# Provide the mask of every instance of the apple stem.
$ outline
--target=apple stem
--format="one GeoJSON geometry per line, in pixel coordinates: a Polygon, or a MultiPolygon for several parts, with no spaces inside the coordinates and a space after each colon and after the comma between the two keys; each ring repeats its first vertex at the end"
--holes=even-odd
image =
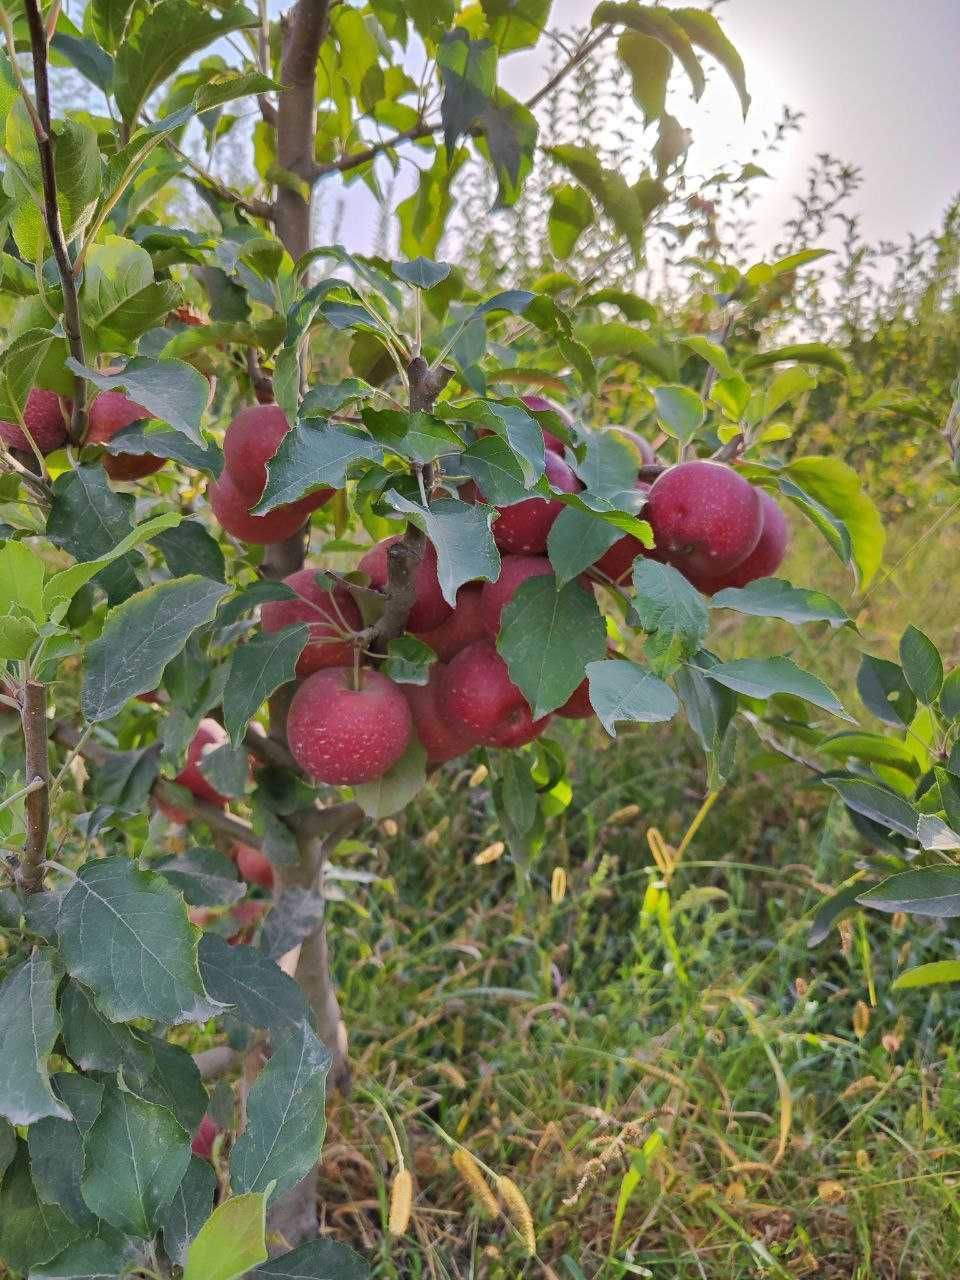
{"type": "Polygon", "coordinates": [[[358,644],[353,646],[353,666],[351,686],[354,692],[358,692],[362,691],[361,657],[361,648],[358,644]]]}

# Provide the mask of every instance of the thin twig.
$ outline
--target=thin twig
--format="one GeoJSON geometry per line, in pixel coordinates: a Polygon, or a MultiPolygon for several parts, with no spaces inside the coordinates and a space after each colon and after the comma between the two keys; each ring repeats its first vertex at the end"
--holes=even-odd
{"type": "Polygon", "coordinates": [[[22,860],[17,877],[19,887],[24,894],[32,894],[42,890],[49,829],[49,781],[46,686],[40,681],[29,679],[24,682],[21,718],[25,749],[25,776],[32,781],[40,780],[41,785],[34,788],[26,797],[26,839],[22,860]]]}
{"type": "MultiPolygon", "coordinates": [[[[44,216],[63,293],[63,330],[71,356],[82,366],[85,362],[77,285],[64,234],[59,210],[52,133],[48,70],[48,36],[38,0],[23,0],[29,30],[33,63],[37,121],[35,131],[40,161],[44,201],[44,216]]],[[[77,444],[83,441],[87,426],[87,391],[85,379],[75,373],[71,421],[69,431],[70,439],[77,444]]]]}

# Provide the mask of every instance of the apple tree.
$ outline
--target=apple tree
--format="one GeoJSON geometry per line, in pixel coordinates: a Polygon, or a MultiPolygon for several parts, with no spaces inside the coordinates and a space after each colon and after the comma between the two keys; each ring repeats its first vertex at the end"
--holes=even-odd
{"type": "Polygon", "coordinates": [[[535,882],[549,823],[570,801],[563,720],[597,719],[608,734],[685,715],[706,752],[708,804],[730,770],[736,724],[847,715],[831,690],[783,653],[724,661],[710,649],[711,616],[725,610],[823,628],[851,623],[836,600],[777,576],[790,542],[786,510],[811,521],[864,584],[879,564],[883,531],[853,472],[836,459],[806,455],[783,410],[823,378],[844,378],[843,355],[821,343],[745,350],[737,339],[770,288],[818,256],[813,249],[745,269],[706,261],[705,323],[687,327],[654,302],[577,270],[577,240],[598,219],[641,261],[647,232],[682,194],[678,123],[665,109],[673,68],[699,97],[712,61],[748,105],[742,62],[714,16],[701,9],[601,3],[587,32],[561,36],[558,68],[523,102],[503,88],[502,64],[542,40],[550,0],[295,2],[284,15],[192,0],[91,0],[73,21],[56,1],[3,0],[0,303],[6,331],[0,362],[0,643],[4,767],[0,1099],[0,1258],[20,1276],[363,1276],[367,1268],[345,1245],[317,1238],[315,1181],[327,1086],[349,1087],[348,1039],[333,980],[323,904],[338,843],[367,823],[401,814],[427,783],[443,788],[447,762],[476,753],[522,889],[535,882]],[[487,165],[502,209],[514,206],[539,158],[537,107],[601,45],[628,68],[659,159],[630,179],[572,143],[551,148],[567,176],[552,194],[550,278],[488,295],[438,252],[464,164],[487,165]],[[395,261],[313,242],[311,196],[324,184],[379,181],[417,157],[415,182],[397,208],[401,254],[395,261]],[[252,161],[230,184],[204,160],[227,141],[252,161]],[[289,1256],[267,1261],[266,1214],[289,1256]],[[89,82],[81,109],[65,85],[89,82]]]}

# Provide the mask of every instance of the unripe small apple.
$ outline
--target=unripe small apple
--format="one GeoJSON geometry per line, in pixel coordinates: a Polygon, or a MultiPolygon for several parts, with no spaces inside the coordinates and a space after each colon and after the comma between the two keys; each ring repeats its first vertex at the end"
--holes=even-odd
{"type": "Polygon", "coordinates": [[[758,491],[736,472],[724,464],[706,460],[695,460],[674,466],[659,476],[651,487],[644,514],[653,528],[656,550],[682,572],[709,578],[718,577],[744,560],[757,545],[762,527],[762,508],[758,491]]]}
{"type": "Polygon", "coordinates": [[[305,567],[282,580],[298,594],[298,599],[266,602],[261,608],[261,623],[264,631],[270,633],[296,623],[307,623],[309,627],[308,642],[296,665],[296,673],[301,679],[323,668],[350,665],[353,657],[353,647],[349,639],[344,637],[345,631],[359,631],[363,626],[360,611],[346,587],[337,586],[331,592],[318,585],[316,571],[305,567]]]}
{"type": "MultiPolygon", "coordinates": [[[[135,422],[153,417],[148,410],[119,392],[107,391],[100,393],[90,405],[88,430],[85,443],[106,444],[119,431],[135,422]]],[[[130,481],[143,478],[158,471],[164,465],[165,459],[149,454],[131,454],[121,453],[113,455],[104,453],[102,461],[103,468],[111,478],[120,481],[130,481]]]]}
{"type": "Polygon", "coordinates": [[[209,1114],[205,1114],[192,1139],[191,1148],[193,1155],[208,1161],[212,1159],[214,1141],[222,1131],[209,1114]]]}
{"type": "MultiPolygon", "coordinates": [[[[301,529],[317,505],[312,498],[305,498],[293,503],[283,505],[263,515],[251,515],[249,509],[257,500],[246,497],[236,488],[230,475],[225,471],[207,486],[207,494],[211,509],[218,521],[225,530],[240,540],[252,544],[265,545],[286,540],[301,529]]],[[[324,490],[327,498],[332,491],[324,490]]]]}
{"type": "Polygon", "coordinates": [[[694,586],[706,594],[711,595],[725,588],[743,588],[758,579],[774,575],[785,557],[789,542],[790,532],[786,518],[777,502],[767,492],[760,490],[760,497],[762,508],[762,528],[760,537],[753,551],[742,561],[719,577],[710,578],[687,574],[694,586]]]}
{"type": "Polygon", "coordinates": [[[260,849],[242,842],[237,842],[234,847],[233,854],[241,877],[250,884],[256,885],[269,891],[273,889],[275,877],[273,865],[260,849]]]}
{"type": "MultiPolygon", "coordinates": [[[[450,616],[453,610],[443,596],[438,579],[436,550],[429,540],[425,546],[424,553],[414,575],[415,600],[407,620],[407,629],[413,633],[430,631],[439,626],[450,616]]],[[[359,562],[359,569],[367,574],[374,589],[382,591],[387,587],[389,575],[388,549],[400,539],[398,534],[375,545],[359,562]]]]}
{"type": "Polygon", "coordinates": [[[412,722],[407,702],[397,685],[383,674],[373,670],[361,669],[361,688],[353,688],[353,671],[348,668],[331,668],[313,674],[300,685],[290,705],[287,726],[288,746],[297,763],[314,779],[332,785],[353,785],[373,781],[381,776],[403,756],[411,736],[412,722]]]}
{"type": "MultiPolygon", "coordinates": [[[[534,497],[506,507],[498,508],[499,514],[492,527],[495,542],[500,549],[509,553],[534,555],[545,552],[550,529],[564,507],[559,500],[534,497]]],[[[560,455],[547,448],[545,455],[545,472],[547,480],[554,489],[568,493],[576,492],[582,487],[577,477],[560,455]]]]}
{"type": "MultiPolygon", "coordinates": [[[[24,423],[41,454],[45,456],[59,448],[68,441],[67,427],[59,395],[54,392],[34,387],[29,391],[23,411],[24,423]]],[[[0,422],[0,439],[11,448],[32,452],[31,446],[19,424],[0,422]]]]}
{"type": "Polygon", "coordinates": [[[461,722],[476,733],[480,741],[488,746],[519,747],[539,736],[550,720],[550,716],[534,721],[528,704],[520,691],[510,678],[506,664],[491,641],[482,640],[473,643],[456,656],[449,665],[443,679],[443,692],[446,705],[461,722]]]}
{"type": "Polygon", "coordinates": [[[478,744],[479,740],[475,732],[458,720],[446,703],[445,689],[446,665],[438,662],[431,665],[428,683],[424,685],[404,684],[400,687],[410,708],[415,734],[426,752],[429,763],[443,763],[464,754],[478,744]]]}
{"type": "Polygon", "coordinates": [[[510,601],[522,583],[532,577],[553,575],[553,568],[546,556],[520,555],[503,555],[500,576],[495,582],[485,582],[481,589],[480,612],[486,635],[495,639],[500,630],[503,610],[510,601]]]}
{"type": "Polygon", "coordinates": [[[246,406],[234,418],[226,430],[223,447],[225,468],[238,491],[252,499],[251,506],[262,496],[267,480],[267,464],[274,456],[282,440],[290,428],[285,414],[277,404],[246,406]]]}
{"type": "Polygon", "coordinates": [[[418,638],[431,647],[441,660],[448,661],[470,643],[486,636],[481,607],[482,592],[480,584],[466,584],[458,590],[456,606],[448,618],[437,627],[427,631],[415,632],[418,638]]]}

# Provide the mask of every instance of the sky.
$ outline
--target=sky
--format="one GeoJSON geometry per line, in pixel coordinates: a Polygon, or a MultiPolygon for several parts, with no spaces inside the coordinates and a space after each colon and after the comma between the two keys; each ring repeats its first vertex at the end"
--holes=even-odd
{"type": "MultiPolygon", "coordinates": [[[[902,240],[910,231],[922,234],[934,228],[948,202],[960,189],[960,0],[726,0],[718,12],[723,26],[743,56],[753,103],[745,124],[732,84],[715,64],[702,102],[693,104],[684,80],[678,78],[668,107],[695,135],[690,161],[698,172],[712,169],[728,155],[742,161],[779,116],[784,104],[805,113],[801,134],[792,134],[781,151],[765,164],[772,178],[755,183],[758,199],[752,212],[759,246],[772,244],[817,153],[828,152],[863,169],[863,184],[854,202],[867,240],[902,240]]],[[[358,186],[349,193],[342,234],[353,249],[370,249],[377,214],[358,186]]],[[[537,53],[516,53],[502,64],[504,86],[520,95],[541,83],[537,53]]],[[[560,29],[588,24],[594,0],[555,0],[550,25],[560,29]]]]}

